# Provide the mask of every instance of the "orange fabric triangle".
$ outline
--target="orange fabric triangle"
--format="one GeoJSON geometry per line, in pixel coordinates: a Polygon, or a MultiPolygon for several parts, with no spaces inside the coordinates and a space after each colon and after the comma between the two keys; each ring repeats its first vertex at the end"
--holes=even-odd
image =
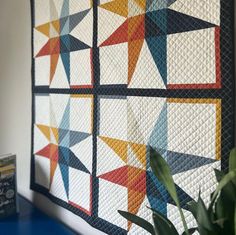
{"type": "Polygon", "coordinates": [[[128,188],[134,191],[135,191],[146,194],[146,171],[135,167],[129,167],[128,170],[128,188]]]}
{"type": "Polygon", "coordinates": [[[100,5],[100,7],[112,12],[113,12],[124,17],[128,17],[128,0],[116,0],[114,1],[113,1],[100,5]]]}
{"type": "Polygon", "coordinates": [[[46,137],[49,142],[50,142],[50,128],[48,126],[42,125],[36,125],[39,129],[44,135],[46,137]]]}
{"type": "Polygon", "coordinates": [[[58,162],[54,161],[50,161],[50,186],[51,186],[54,175],[58,164],[58,162]]]}
{"type": "Polygon", "coordinates": [[[130,145],[132,149],[140,163],[142,163],[143,167],[146,168],[146,145],[138,144],[134,143],[130,143],[130,145]]]}
{"type": "Polygon", "coordinates": [[[135,34],[137,38],[138,39],[144,39],[145,35],[145,15],[143,14],[144,15],[140,15],[132,17],[128,19],[128,31],[129,39],[130,41],[135,34]],[[142,35],[137,35],[137,34],[141,34],[142,35]]]}
{"type": "MultiPolygon", "coordinates": [[[[138,212],[144,200],[145,196],[145,194],[144,193],[140,193],[136,191],[130,190],[128,190],[128,212],[129,212],[136,215],[138,212]]],[[[128,231],[130,230],[132,223],[133,222],[128,221],[128,231]]]]}
{"type": "Polygon", "coordinates": [[[50,54],[59,54],[60,52],[60,41],[59,37],[55,38],[50,39],[50,54]]]}
{"type": "Polygon", "coordinates": [[[130,41],[128,44],[128,65],[128,83],[129,85],[131,81],[136,67],[143,44],[144,40],[143,39],[141,40],[130,41]]]}
{"type": "Polygon", "coordinates": [[[59,155],[58,154],[58,146],[53,144],[51,144],[50,147],[50,185],[51,185],[56,169],[56,168],[58,164],[59,155]]]}
{"type": "Polygon", "coordinates": [[[50,23],[47,23],[36,27],[35,29],[43,34],[49,38],[50,36],[50,23]]]}
{"type": "Polygon", "coordinates": [[[142,15],[136,16],[129,19],[128,23],[128,27],[129,41],[131,40],[135,40],[144,39],[145,37],[145,16],[144,14],[142,15]]]}
{"type": "Polygon", "coordinates": [[[128,151],[128,142],[119,140],[106,137],[100,137],[100,139],[104,141],[111,149],[113,149],[114,152],[126,163],[127,163],[128,151]]]}
{"type": "Polygon", "coordinates": [[[51,59],[50,72],[50,85],[52,81],[55,74],[58,62],[59,56],[59,54],[53,54],[52,56],[51,54],[50,61],[51,59]]]}
{"type": "Polygon", "coordinates": [[[53,161],[58,161],[58,146],[53,144],[50,144],[50,159],[53,161]]]}

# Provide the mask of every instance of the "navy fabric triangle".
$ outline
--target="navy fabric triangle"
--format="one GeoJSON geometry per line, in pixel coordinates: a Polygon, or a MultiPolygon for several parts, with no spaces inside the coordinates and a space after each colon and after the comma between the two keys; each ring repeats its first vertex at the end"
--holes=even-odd
{"type": "MultiPolygon", "coordinates": [[[[188,210],[189,209],[187,205],[187,203],[188,203],[194,200],[192,197],[191,197],[177,185],[175,184],[176,189],[177,193],[180,203],[181,208],[188,210]]],[[[171,198],[169,194],[168,195],[168,203],[175,205],[176,205],[172,198],[171,198]]]]}
{"type": "Polygon", "coordinates": [[[158,199],[157,197],[153,197],[152,195],[148,195],[148,200],[150,204],[151,208],[157,211],[158,211],[164,215],[167,216],[167,203],[163,201],[158,199]]]}
{"type": "Polygon", "coordinates": [[[150,196],[153,198],[157,198],[162,201],[165,202],[165,201],[167,202],[166,196],[166,191],[165,187],[161,184],[160,183],[152,172],[148,171],[147,170],[146,180],[147,194],[149,199],[149,195],[150,196]],[[164,191],[165,193],[163,193],[164,191]]]}
{"type": "Polygon", "coordinates": [[[162,10],[147,12],[145,16],[145,36],[148,37],[164,35],[166,35],[167,31],[167,9],[164,9],[162,10]]]}
{"type": "Polygon", "coordinates": [[[145,26],[145,35],[147,38],[156,36],[172,34],[197,30],[215,27],[216,25],[194,17],[169,9],[162,9],[160,10],[148,12],[146,13],[145,26]]]}
{"type": "Polygon", "coordinates": [[[70,147],[71,147],[79,143],[91,135],[91,134],[86,133],[82,132],[80,132],[70,131],[70,147]]]}
{"type": "Polygon", "coordinates": [[[68,83],[70,84],[70,53],[61,53],[61,56],[65,71],[65,72],[67,76],[68,83]]]}
{"type": "Polygon", "coordinates": [[[61,143],[65,137],[69,132],[69,130],[61,129],[61,127],[58,131],[59,135],[59,143],[60,145],[60,141],[61,143]]]}
{"type": "Polygon", "coordinates": [[[69,28],[70,32],[81,22],[88,13],[91,10],[89,9],[84,11],[83,11],[70,16],[70,23],[69,28]]]}
{"type": "Polygon", "coordinates": [[[192,155],[179,153],[170,151],[168,151],[167,156],[167,161],[171,169],[172,174],[176,174],[190,170],[201,167],[202,166],[214,163],[216,160],[208,158],[192,155]]]}
{"type": "Polygon", "coordinates": [[[74,51],[86,49],[90,48],[89,46],[76,38],[70,35],[69,34],[70,42],[70,51],[74,51]]]}
{"type": "Polygon", "coordinates": [[[63,53],[68,53],[69,51],[69,50],[66,45],[66,44],[62,39],[62,37],[60,37],[60,52],[63,53]]]}
{"type": "Polygon", "coordinates": [[[62,53],[65,52],[69,52],[70,50],[70,40],[69,35],[64,35],[60,37],[61,44],[64,44],[61,46],[61,50],[62,49],[64,50],[60,52],[62,53]]]}
{"type": "Polygon", "coordinates": [[[164,84],[167,85],[167,36],[163,35],[165,36],[151,37],[147,38],[146,41],[149,49],[151,53],[155,63],[157,67],[162,78],[164,84]]]}
{"type": "Polygon", "coordinates": [[[70,164],[69,163],[70,155],[70,151],[71,153],[70,149],[67,149],[69,148],[59,146],[59,163],[66,165],[70,164]]]}
{"type": "MultiPolygon", "coordinates": [[[[148,171],[147,174],[147,180],[148,178],[147,187],[147,195],[149,200],[149,193],[152,200],[154,200],[153,204],[154,202],[155,204],[155,198],[160,201],[171,204],[175,205],[175,203],[165,188],[158,180],[152,172],[148,171]],[[158,191],[159,193],[156,192],[158,191]]],[[[187,209],[188,209],[187,204],[189,202],[194,200],[184,191],[177,185],[175,185],[178,197],[179,197],[181,203],[180,204],[182,208],[187,209]]]]}
{"type": "Polygon", "coordinates": [[[61,173],[64,186],[67,196],[68,199],[69,196],[69,167],[67,165],[61,164],[59,162],[59,165],[61,173]]]}
{"type": "Polygon", "coordinates": [[[84,172],[90,174],[90,173],[83,163],[78,159],[72,151],[70,151],[70,155],[69,166],[84,172]]]}
{"type": "Polygon", "coordinates": [[[156,25],[150,17],[146,16],[145,19],[145,38],[157,36],[162,35],[164,35],[164,33],[158,25],[156,25]]]}
{"type": "Polygon", "coordinates": [[[171,34],[184,32],[197,30],[204,29],[214,27],[216,26],[213,24],[194,17],[178,12],[168,9],[167,23],[167,34],[171,34]]]}

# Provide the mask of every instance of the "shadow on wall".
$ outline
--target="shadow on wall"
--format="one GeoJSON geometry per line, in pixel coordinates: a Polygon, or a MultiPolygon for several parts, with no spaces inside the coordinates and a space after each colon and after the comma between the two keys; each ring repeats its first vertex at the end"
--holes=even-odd
{"type": "MultiPolygon", "coordinates": [[[[66,225],[64,222],[68,220],[67,211],[51,201],[48,197],[46,197],[42,194],[32,191],[32,203],[38,208],[52,218],[65,226],[65,228],[68,228],[65,233],[69,235],[77,234],[81,235],[80,233],[73,231],[73,228],[69,228],[67,223],[66,225]]],[[[38,160],[36,156],[35,161],[35,182],[39,184],[40,185],[44,185],[45,187],[45,192],[41,192],[48,196],[48,191],[46,187],[48,188],[50,183],[50,173],[48,172],[48,168],[45,168],[45,165],[49,167],[50,169],[50,165],[45,164],[45,160],[47,164],[48,163],[48,159],[43,157],[38,158],[38,160]]],[[[60,189],[62,185],[54,185],[53,192],[59,195],[62,193],[60,189]]],[[[57,230],[55,232],[53,228],[49,228],[48,225],[45,229],[45,234],[52,234],[56,234],[57,230]],[[46,229],[49,230],[51,231],[46,231],[46,229]]],[[[64,229],[60,227],[55,229],[55,230],[60,229],[58,230],[64,229]]],[[[63,231],[60,231],[60,234],[64,234],[63,231]]]]}
{"type": "MultiPolygon", "coordinates": [[[[46,211],[48,216],[49,216],[58,221],[58,217],[60,220],[59,222],[62,223],[65,227],[69,226],[65,224],[63,220],[64,216],[63,211],[59,206],[55,204],[49,199],[43,195],[36,192],[32,191],[32,203],[43,212],[46,211]]],[[[37,171],[36,182],[39,182],[43,184],[43,185],[48,184],[49,184],[49,176],[46,170],[41,165],[36,163],[37,165],[37,171]]],[[[42,227],[43,226],[47,224],[43,222],[48,222],[44,219],[46,218],[39,217],[40,223],[42,223],[42,227]]],[[[46,230],[50,230],[49,225],[45,227],[45,234],[48,234],[48,232],[51,232],[46,230]]],[[[74,228],[67,228],[71,230],[71,233],[69,231],[68,234],[72,234],[76,234],[81,235],[77,232],[72,233],[72,229],[74,228]]],[[[61,192],[57,192],[58,194],[61,192]]]]}

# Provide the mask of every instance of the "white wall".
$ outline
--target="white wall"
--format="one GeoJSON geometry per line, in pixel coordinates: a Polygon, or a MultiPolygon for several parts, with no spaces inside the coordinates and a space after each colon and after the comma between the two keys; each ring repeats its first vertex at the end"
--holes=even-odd
{"type": "Polygon", "coordinates": [[[81,219],[70,212],[49,202],[46,198],[29,190],[30,178],[30,157],[31,135],[31,27],[30,0],[0,0],[0,111],[0,154],[9,152],[17,154],[18,174],[18,187],[19,193],[23,195],[27,198],[34,201],[38,206],[51,215],[58,218],[63,218],[63,222],[67,224],[79,232],[86,235],[104,234],[94,229],[81,219]]]}

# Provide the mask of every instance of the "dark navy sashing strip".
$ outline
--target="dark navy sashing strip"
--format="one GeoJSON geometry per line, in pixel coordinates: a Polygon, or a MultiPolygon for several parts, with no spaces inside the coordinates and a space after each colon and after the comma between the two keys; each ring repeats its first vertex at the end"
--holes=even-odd
{"type": "Polygon", "coordinates": [[[235,75],[234,66],[234,5],[234,0],[221,0],[221,37],[220,41],[221,49],[221,63],[222,85],[222,91],[223,95],[222,104],[222,139],[221,137],[222,145],[222,158],[221,165],[223,170],[228,170],[228,158],[230,150],[232,149],[235,143],[235,80],[234,73],[235,75]]]}
{"type": "Polygon", "coordinates": [[[33,156],[34,150],[34,132],[35,114],[35,94],[33,93],[35,85],[35,70],[34,51],[34,35],[35,17],[35,11],[34,0],[32,0],[30,1],[31,13],[31,39],[32,37],[31,46],[31,50],[32,62],[31,67],[31,71],[32,95],[31,103],[32,101],[31,108],[32,106],[31,129],[31,160],[30,179],[30,188],[32,189],[33,186],[35,182],[35,167],[34,154],[33,156]]]}
{"type": "Polygon", "coordinates": [[[171,90],[149,89],[125,89],[115,88],[111,89],[98,86],[99,87],[88,89],[51,89],[44,87],[34,87],[33,92],[36,93],[48,93],[71,94],[96,94],[100,96],[104,95],[105,96],[139,96],[156,97],[179,98],[211,98],[209,99],[216,98],[224,98],[225,94],[225,90],[221,89],[211,90],[205,89],[201,90],[195,89],[184,89],[178,90],[180,89],[171,90]]]}
{"type": "MultiPolygon", "coordinates": [[[[99,108],[98,103],[98,98],[96,92],[94,92],[94,96],[93,115],[93,155],[92,176],[92,217],[95,221],[98,216],[98,207],[99,187],[99,183],[97,177],[97,137],[98,125],[99,125],[97,121],[98,109],[99,108]]],[[[98,27],[97,21],[98,17],[98,0],[94,0],[93,3],[93,14],[94,18],[93,25],[93,57],[92,62],[93,60],[93,65],[92,67],[93,71],[94,91],[96,90],[98,85],[99,85],[100,72],[99,55],[99,48],[97,47],[98,27]]]]}

